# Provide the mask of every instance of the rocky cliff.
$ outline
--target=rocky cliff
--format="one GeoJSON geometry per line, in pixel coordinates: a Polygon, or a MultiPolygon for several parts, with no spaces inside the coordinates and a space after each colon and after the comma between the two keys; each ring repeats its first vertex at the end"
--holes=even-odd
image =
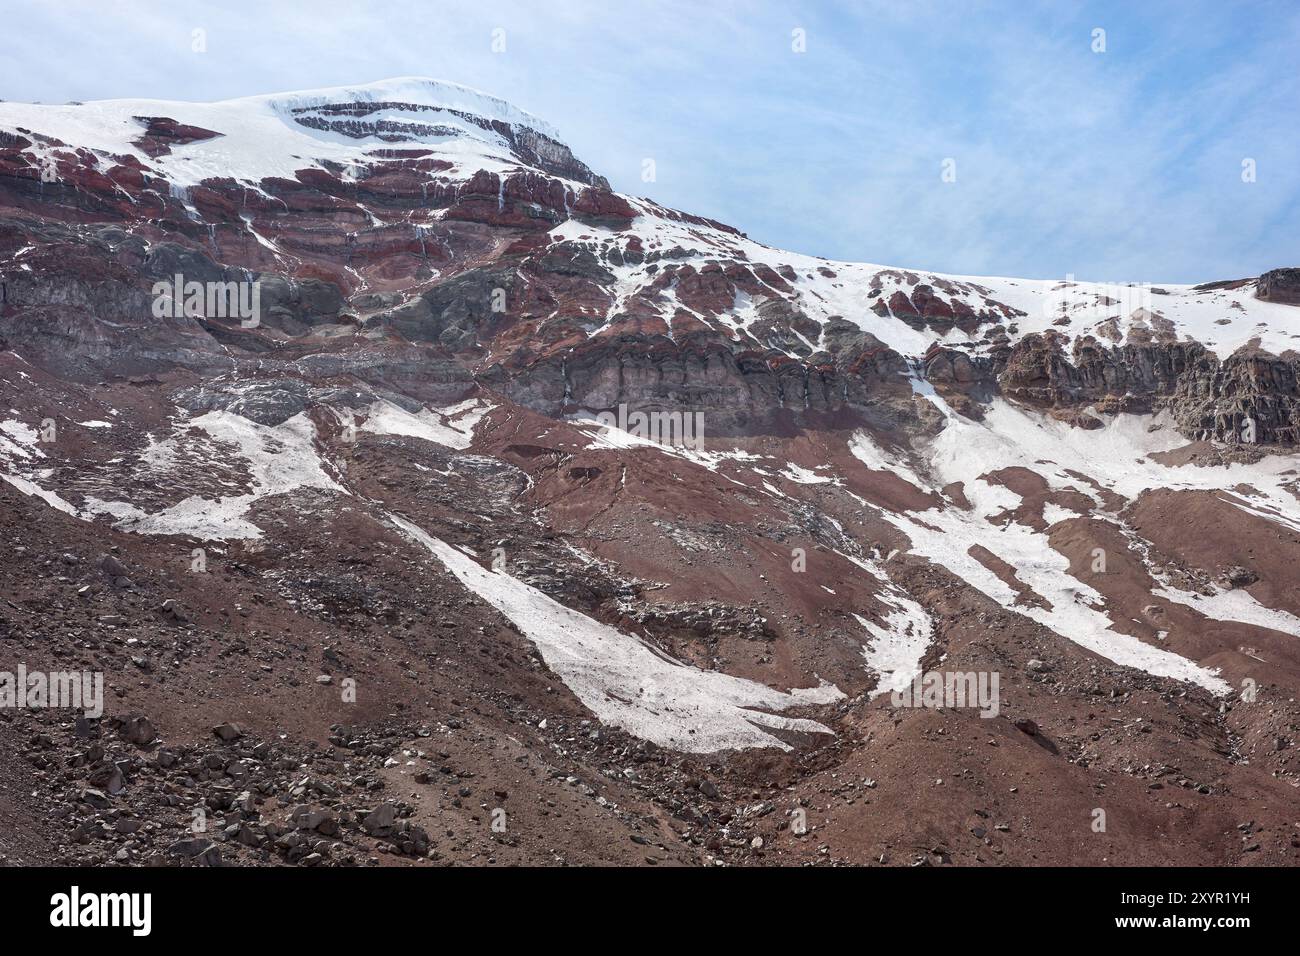
{"type": "Polygon", "coordinates": [[[1286,345],[1296,299],[1295,270],[1276,270],[1257,279],[1151,290],[1136,309],[1124,290],[1088,284],[969,279],[811,259],[758,246],[731,227],[613,192],[542,122],[492,97],[431,81],[407,79],[360,87],[261,97],[224,104],[176,104],[171,116],[130,101],[44,108],[7,105],[0,117],[0,200],[12,211],[0,230],[3,275],[0,335],[63,370],[132,376],[176,366],[206,371],[285,353],[342,368],[390,374],[379,355],[411,353],[435,365],[447,363],[550,416],[633,404],[714,412],[724,430],[761,429],[784,413],[850,411],[907,400],[916,369],[935,377],[969,415],[998,393],[1087,423],[1086,409],[1170,409],[1185,435],[1235,441],[1249,418],[1258,442],[1294,442],[1294,359],[1286,345]],[[159,322],[150,315],[151,287],[176,276],[199,282],[259,282],[261,323],[251,331],[203,314],[159,322]],[[233,168],[219,163],[235,146],[249,151],[233,168]],[[1268,332],[1261,340],[1249,320],[1258,314],[1268,332]]]}

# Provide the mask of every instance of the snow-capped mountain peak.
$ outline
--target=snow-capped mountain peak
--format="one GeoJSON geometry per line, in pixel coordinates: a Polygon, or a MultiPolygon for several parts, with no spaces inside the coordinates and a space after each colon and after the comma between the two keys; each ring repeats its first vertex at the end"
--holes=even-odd
{"type": "Polygon", "coordinates": [[[253,96],[225,101],[229,103],[253,105],[263,104],[301,123],[300,116],[344,111],[362,112],[367,105],[376,109],[417,115],[424,113],[447,113],[526,129],[560,142],[560,133],[554,126],[498,97],[463,85],[428,77],[409,76],[390,78],[369,83],[253,96]]]}
{"type": "Polygon", "coordinates": [[[299,169],[334,164],[343,168],[361,166],[400,149],[408,156],[436,156],[451,173],[526,167],[586,184],[607,186],[606,182],[573,156],[553,126],[499,98],[467,87],[426,77],[400,77],[364,84],[250,96],[207,103],[145,99],[117,99],[65,105],[0,103],[0,130],[14,135],[37,134],[30,151],[41,161],[57,154],[59,145],[91,149],[105,163],[127,156],[181,188],[212,178],[230,178],[255,184],[268,177],[293,178],[299,169]],[[161,130],[168,134],[165,151],[148,140],[161,130]]]}

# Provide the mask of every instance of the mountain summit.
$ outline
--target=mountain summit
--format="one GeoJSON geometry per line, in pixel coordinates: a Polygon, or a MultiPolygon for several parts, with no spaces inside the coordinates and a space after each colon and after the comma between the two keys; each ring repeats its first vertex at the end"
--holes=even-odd
{"type": "MultiPolygon", "coordinates": [[[[550,125],[500,99],[463,86],[423,77],[402,77],[360,85],[245,97],[212,103],[188,103],[153,100],[108,100],[64,106],[0,103],[0,128],[17,131],[30,128],[105,157],[131,157],[177,186],[191,186],[211,177],[257,183],[266,177],[290,176],[303,167],[352,169],[372,157],[377,146],[402,150],[410,157],[435,153],[448,162],[477,170],[525,166],[590,185],[606,183],[575,158],[550,125]]],[[[38,149],[33,154],[44,158],[48,150],[38,149]]]]}

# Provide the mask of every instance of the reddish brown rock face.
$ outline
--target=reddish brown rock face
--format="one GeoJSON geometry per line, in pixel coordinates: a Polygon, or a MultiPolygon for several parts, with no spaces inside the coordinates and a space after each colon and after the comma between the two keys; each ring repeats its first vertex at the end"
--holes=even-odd
{"type": "Polygon", "coordinates": [[[619,224],[634,219],[637,213],[626,200],[607,189],[589,188],[582,191],[573,205],[573,211],[593,220],[609,223],[614,229],[619,224]]]}
{"type": "Polygon", "coordinates": [[[168,154],[173,146],[181,146],[214,138],[222,134],[213,131],[178,123],[174,120],[166,117],[137,117],[136,119],[146,128],[140,138],[133,141],[133,145],[139,148],[152,158],[168,154]]]}

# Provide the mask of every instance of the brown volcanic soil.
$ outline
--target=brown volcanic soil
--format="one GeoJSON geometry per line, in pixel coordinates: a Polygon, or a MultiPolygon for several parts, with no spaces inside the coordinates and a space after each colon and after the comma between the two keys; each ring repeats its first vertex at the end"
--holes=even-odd
{"type": "MultiPolygon", "coordinates": [[[[0,554],[7,594],[0,607],[1,669],[104,671],[106,717],[96,738],[124,768],[128,784],[107,819],[138,818],[155,831],[130,841],[131,859],[165,858],[167,848],[186,836],[193,799],[225,776],[220,767],[258,740],[272,748],[237,784],[256,793],[261,817],[282,818],[308,798],[294,793],[292,776],[320,776],[342,792],[329,799],[337,816],[393,798],[417,807],[411,819],[427,825],[435,860],[521,859],[508,848],[532,831],[531,817],[552,815],[566,823],[529,848],[569,862],[640,862],[647,854],[627,833],[641,829],[637,796],[616,784],[600,783],[620,809],[604,810],[568,778],[590,774],[554,748],[560,721],[581,722],[584,710],[495,612],[454,597],[455,586],[438,564],[369,516],[331,500],[272,501],[259,518],[279,525],[274,541],[256,549],[210,550],[207,573],[190,573],[191,543],[126,535],[57,513],[6,485],[0,486],[0,528],[8,545],[0,554]],[[147,714],[166,748],[217,756],[216,769],[166,773],[157,766],[158,745],[140,748],[119,741],[107,718],[147,714]],[[516,792],[507,834],[496,836],[461,792],[464,787],[494,803],[497,788],[516,792]],[[405,744],[432,778],[416,785],[383,763],[405,744]],[[130,569],[134,588],[114,589],[93,564],[108,551],[130,569]],[[210,729],[230,721],[246,734],[234,747],[221,744],[210,729]],[[165,599],[181,602],[190,623],[180,626],[157,611],[165,599]],[[355,704],[342,701],[338,683],[346,674],[356,681],[355,704]],[[525,806],[545,801],[559,808],[530,812],[525,806]],[[297,772],[279,782],[278,761],[297,772]]],[[[85,749],[63,712],[3,710],[5,755],[0,812],[8,822],[3,851],[9,862],[94,862],[105,850],[80,838],[88,812],[85,749]]],[[[344,838],[334,860],[401,860],[378,853],[382,840],[344,838]]],[[[275,854],[224,843],[225,862],[275,861],[275,854]]]]}
{"type": "MultiPolygon", "coordinates": [[[[351,495],[309,490],[261,501],[249,516],[269,532],[259,544],[207,545],[207,573],[190,572],[192,540],[136,536],[75,519],[0,485],[0,566],[7,588],[0,606],[0,653],[33,669],[100,669],[106,674],[106,717],[81,738],[66,712],[0,711],[0,839],[7,862],[309,864],[709,863],[780,864],[1294,864],[1300,860],[1292,752],[1298,667],[1284,634],[1201,619],[1193,610],[1150,598],[1148,577],[1111,523],[1082,518],[1059,523],[1050,540],[1079,567],[1101,545],[1112,563],[1093,584],[1129,617],[1131,633],[1219,666],[1235,687],[1245,675],[1260,680],[1259,701],[1219,703],[1200,689],[1115,666],[984,597],[946,571],[905,553],[884,562],[889,574],[936,617],[926,667],[1000,673],[1000,712],[892,709],[861,662],[863,634],[851,613],[878,613],[878,583],[842,556],[866,541],[884,557],[906,540],[832,484],[804,485],[775,476],[769,493],[743,462],[708,469],[656,449],[592,450],[579,430],[504,404],[479,426],[475,448],[461,453],[415,439],[362,433],[354,444],[324,440],[351,495]],[[513,571],[564,602],[637,634],[685,660],[786,688],[833,680],[849,696],[841,704],[800,710],[833,727],[836,737],[790,737],[797,750],[683,756],[598,724],[513,627],[383,521],[384,508],[481,554],[502,543],[513,571]],[[114,588],[95,563],[111,552],[130,570],[132,588],[114,588]],[[160,739],[139,747],[123,737],[133,716],[146,715],[160,739]],[[367,831],[364,814],[391,802],[396,823],[367,831]],[[211,729],[236,723],[243,736],[226,744],[211,729]],[[565,539],[600,559],[587,566],[561,544],[565,539]],[[190,832],[195,806],[206,807],[208,829],[190,832]],[[159,612],[165,600],[180,602],[185,622],[159,612]],[[1160,604],[1160,624],[1139,622],[1150,604],[1160,604]],[[355,703],[342,699],[343,680],[356,680],[355,703]],[[791,832],[796,810],[806,815],[808,833],[791,832]],[[792,549],[805,548],[806,568],[795,570],[792,549]],[[1106,831],[1092,829],[1096,809],[1105,811],[1106,831]]],[[[1155,545],[1201,565],[1194,535],[1181,542],[1153,492],[1133,508],[1155,545]]],[[[889,500],[896,486],[859,467],[851,487],[889,500]]],[[[117,428],[67,446],[90,461],[106,455],[79,442],[121,442],[117,428]]],[[[786,461],[780,440],[760,439],[752,451],[786,461]]],[[[1212,497],[1199,505],[1204,523],[1228,505],[1212,497]]],[[[1248,543],[1224,555],[1242,561],[1266,548],[1248,543]]],[[[1276,587],[1282,563],[1260,568],[1276,587]]]]}
{"type": "Polygon", "coordinates": [[[1300,535],[1244,510],[1239,505],[1250,505],[1249,494],[1235,495],[1230,492],[1210,492],[1155,490],[1142,495],[1134,504],[1129,519],[1162,553],[1177,555],[1181,562],[1217,580],[1228,566],[1244,567],[1258,575],[1259,580],[1245,589],[1263,605],[1300,615],[1300,535]]]}

